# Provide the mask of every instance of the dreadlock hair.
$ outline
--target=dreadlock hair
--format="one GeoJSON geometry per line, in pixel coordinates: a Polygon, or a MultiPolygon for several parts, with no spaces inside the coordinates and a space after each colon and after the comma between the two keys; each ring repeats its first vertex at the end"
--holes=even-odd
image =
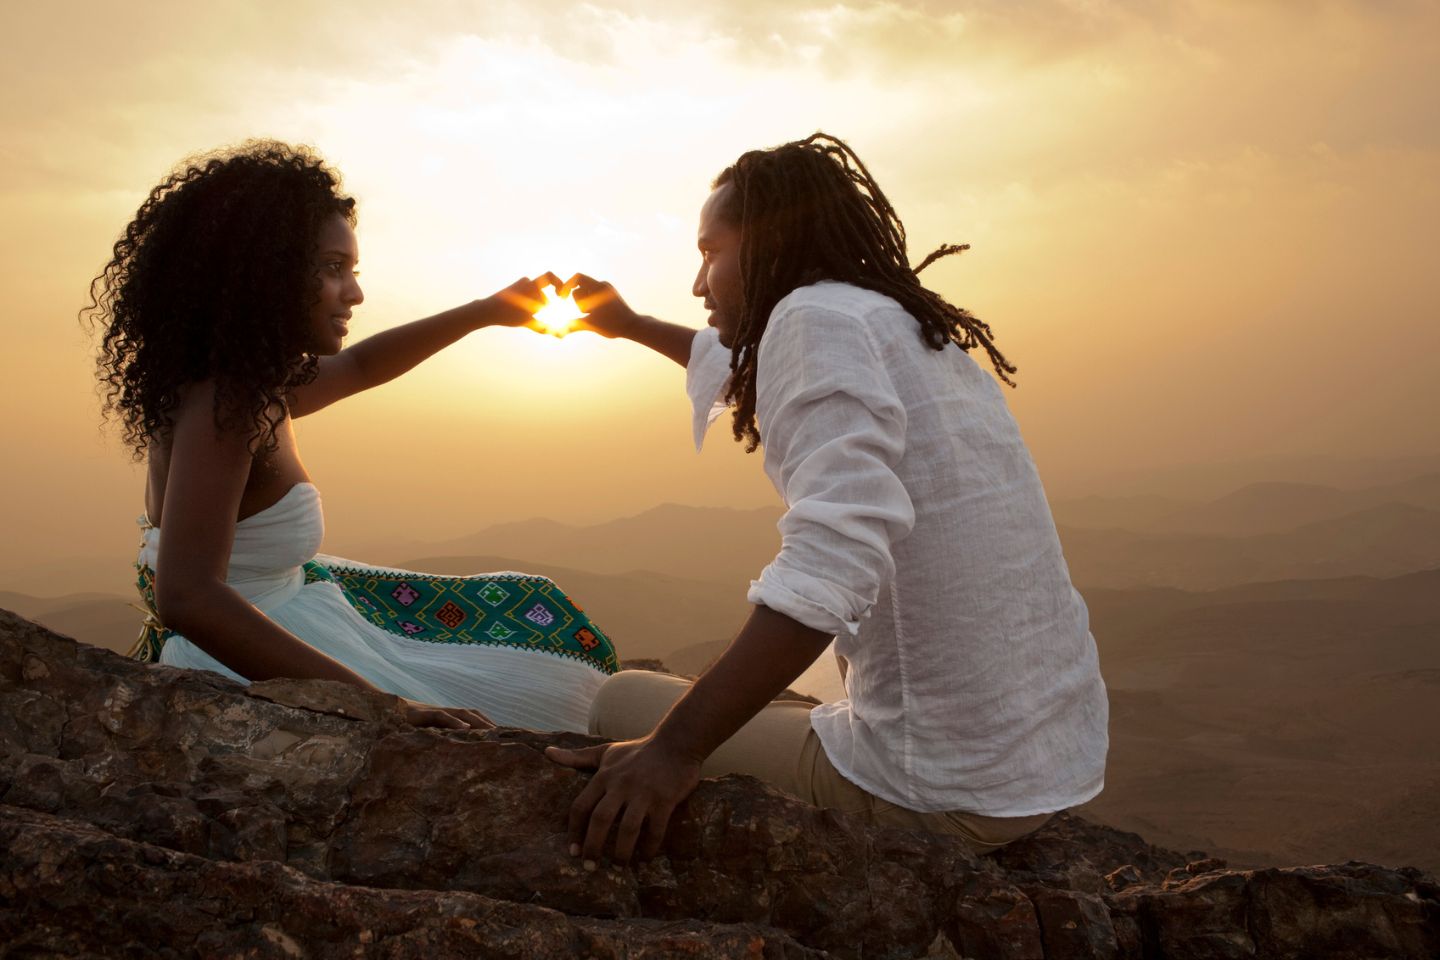
{"type": "Polygon", "coordinates": [[[154,188],[112,248],[112,258],[90,285],[90,302],[79,315],[102,332],[97,368],[105,415],[120,422],[126,446],[141,460],[149,443],[168,436],[183,386],[212,378],[216,384],[214,418],[218,429],[246,431],[255,452],[274,452],[289,390],[314,379],[318,360],[309,351],[306,332],[309,309],[319,300],[321,280],[314,264],[322,226],[337,214],[355,225],[355,200],[340,193],[339,177],[306,147],[255,139],[237,147],[186,159],[154,188]]]}
{"type": "Polygon", "coordinates": [[[936,351],[952,343],[966,351],[982,346],[1001,380],[1012,387],[1016,369],[995,346],[990,326],[921,285],[916,274],[939,258],[967,250],[969,244],[943,244],[913,268],[908,263],[905,228],[884,194],[853,150],[840,139],[819,132],[807,138],[769,149],[747,152],[715,178],[713,189],[729,184],[734,190],[719,214],[742,233],[739,254],[743,305],[732,347],[732,375],[726,401],[734,404],[733,434],[752,453],[761,440],[755,418],[758,346],[775,304],[795,289],[825,280],[844,282],[890,296],[918,321],[921,338],[936,351]]]}

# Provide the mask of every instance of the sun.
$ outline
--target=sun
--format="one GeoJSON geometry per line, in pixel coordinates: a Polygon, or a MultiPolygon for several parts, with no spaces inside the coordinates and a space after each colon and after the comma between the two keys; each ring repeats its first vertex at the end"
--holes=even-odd
{"type": "Polygon", "coordinates": [[[534,315],[544,332],[561,338],[573,329],[575,321],[585,316],[570,296],[561,296],[553,289],[545,289],[543,293],[545,298],[545,303],[534,315]]]}

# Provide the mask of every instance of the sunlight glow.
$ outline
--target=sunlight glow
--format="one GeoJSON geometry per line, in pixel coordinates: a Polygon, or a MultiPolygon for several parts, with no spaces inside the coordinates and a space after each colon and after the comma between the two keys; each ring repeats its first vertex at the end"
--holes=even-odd
{"type": "Polygon", "coordinates": [[[570,296],[560,296],[556,291],[544,289],[545,303],[535,314],[535,318],[540,324],[544,332],[557,337],[562,337],[571,332],[576,321],[585,316],[570,296]]]}

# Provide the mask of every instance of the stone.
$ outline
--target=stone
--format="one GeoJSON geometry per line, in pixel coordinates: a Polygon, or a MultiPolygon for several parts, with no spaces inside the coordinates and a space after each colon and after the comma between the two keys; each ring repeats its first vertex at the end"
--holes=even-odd
{"type": "Polygon", "coordinates": [[[1106,874],[1104,880],[1111,890],[1118,892],[1130,886],[1143,882],[1143,876],[1138,868],[1132,864],[1126,864],[1106,874]]]}
{"type": "Polygon", "coordinates": [[[704,781],[677,813],[659,858],[630,867],[601,863],[588,870],[568,854],[565,813],[587,776],[544,759],[545,746],[592,744],[587,736],[516,730],[444,731],[406,726],[395,698],[330,683],[286,680],[244,687],[212,674],[137,664],[0,611],[0,944],[0,955],[424,956],[975,957],[1432,957],[1440,952],[1440,892],[1429,876],[1365,863],[1241,872],[1064,814],[998,853],[977,858],[957,839],[872,827],[841,813],[812,808],[756,780],[739,776],[704,781]]]}
{"type": "Polygon", "coordinates": [[[0,955],[85,957],[142,957],[176,955],[317,958],[385,957],[394,960],[458,956],[519,959],[572,957],[817,958],[823,955],[769,928],[699,922],[574,918],[545,907],[500,901],[465,892],[389,890],[322,882],[272,860],[233,861],[209,859],[120,838],[89,825],[22,809],[0,806],[0,845],[5,851],[0,886],[0,955]]]}
{"type": "Polygon", "coordinates": [[[1100,896],[1068,889],[1048,887],[1031,887],[1024,891],[1035,907],[1046,957],[1079,957],[1112,960],[1117,957],[1120,949],[1114,925],[1105,902],[1100,896]]]}

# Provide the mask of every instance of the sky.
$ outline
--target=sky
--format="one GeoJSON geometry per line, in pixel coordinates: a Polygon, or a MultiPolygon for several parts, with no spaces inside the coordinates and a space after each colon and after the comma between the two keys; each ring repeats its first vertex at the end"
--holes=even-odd
{"type": "MultiPolygon", "coordinates": [[[[217,2],[5,4],[0,20],[10,50],[0,65],[0,249],[5,265],[0,304],[4,522],[15,561],[131,553],[144,475],[100,417],[94,381],[95,338],[76,321],[90,282],[148,190],[185,157],[261,135],[310,144],[339,169],[358,204],[364,302],[350,327],[354,338],[491,293],[523,274],[583,272],[611,280],[636,309],[698,328],[705,314],[691,295],[696,217],[712,177],[742,152],[823,131],[844,137],[866,162],[906,223],[914,261],[944,241],[973,245],[923,274],[930,286],[989,322],[1020,375],[1008,398],[1053,497],[1103,493],[1125,471],[1273,457],[1410,455],[1440,452],[1440,284],[1434,232],[1440,220],[1440,5],[1406,0],[1158,3],[1091,0],[794,3],[714,2],[683,13],[661,2],[217,2]]],[[[325,497],[331,551],[397,538],[439,540],[526,516],[595,523],[665,502],[752,508],[778,502],[759,465],[717,427],[702,455],[692,450],[680,368],[630,344],[486,329],[397,381],[300,422],[301,455],[325,497]]]]}

